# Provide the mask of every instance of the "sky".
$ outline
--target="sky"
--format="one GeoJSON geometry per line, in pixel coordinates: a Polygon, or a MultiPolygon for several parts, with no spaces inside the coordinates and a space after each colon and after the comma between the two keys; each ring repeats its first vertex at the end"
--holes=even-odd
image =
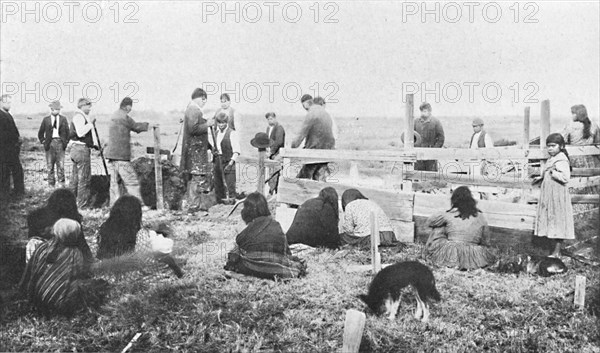
{"type": "Polygon", "coordinates": [[[569,115],[572,104],[585,104],[591,117],[598,117],[600,90],[600,1],[493,2],[313,1],[99,1],[81,2],[59,1],[14,1],[0,0],[0,91],[13,94],[13,113],[32,113],[48,111],[48,102],[59,97],[65,109],[74,110],[78,97],[87,96],[93,100],[95,113],[111,113],[125,96],[132,96],[136,101],[133,109],[166,112],[185,109],[194,87],[204,87],[209,94],[207,109],[219,106],[219,94],[224,91],[231,95],[233,106],[245,114],[262,114],[272,110],[280,115],[301,115],[303,111],[298,100],[303,93],[324,96],[333,115],[352,117],[403,116],[405,112],[405,95],[413,92],[416,105],[425,100],[432,104],[435,116],[472,116],[521,115],[525,106],[531,106],[533,116],[539,115],[541,100],[550,99],[552,114],[569,115]]]}

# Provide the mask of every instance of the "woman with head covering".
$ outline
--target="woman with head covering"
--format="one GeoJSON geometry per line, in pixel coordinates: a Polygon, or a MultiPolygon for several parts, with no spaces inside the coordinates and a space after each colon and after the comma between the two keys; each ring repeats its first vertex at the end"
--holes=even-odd
{"type": "Polygon", "coordinates": [[[165,266],[157,263],[157,261],[168,265],[178,277],[183,277],[183,272],[170,255],[173,247],[173,241],[159,234],[152,230],[142,228],[142,204],[138,198],[130,195],[124,195],[117,200],[111,209],[109,217],[102,225],[99,230],[97,259],[108,259],[136,252],[142,254],[147,253],[149,262],[147,270],[154,272],[158,271],[165,266]]]}
{"type": "Polygon", "coordinates": [[[53,229],[53,238],[40,245],[34,252],[21,279],[20,288],[35,307],[45,313],[71,314],[85,305],[99,303],[106,293],[107,285],[105,281],[91,279],[91,266],[93,258],[86,256],[81,246],[82,233],[80,224],[75,220],[63,218],[55,222],[53,229]]]}
{"type": "MultiPolygon", "coordinates": [[[[56,221],[62,218],[71,219],[81,224],[82,220],[82,216],[78,211],[75,195],[69,189],[63,188],[55,190],[49,197],[46,205],[31,212],[27,215],[28,231],[28,236],[30,239],[26,247],[26,261],[28,261],[35,250],[41,243],[53,237],[52,228],[56,221]]],[[[92,257],[89,247],[82,233],[80,234],[79,245],[86,257],[92,257]]]]}
{"type": "Polygon", "coordinates": [[[341,240],[342,244],[358,245],[362,247],[371,247],[371,223],[370,214],[374,212],[379,227],[380,245],[392,245],[398,242],[395,236],[390,220],[380,206],[368,199],[357,189],[348,189],[342,195],[342,208],[344,212],[344,217],[341,229],[341,240]]]}
{"type": "Polygon", "coordinates": [[[227,270],[257,277],[270,279],[279,278],[293,278],[305,275],[306,271],[306,266],[303,261],[291,254],[286,237],[279,223],[272,218],[269,210],[267,201],[262,194],[256,192],[248,195],[244,202],[244,207],[241,213],[242,219],[247,225],[245,229],[236,236],[236,246],[228,255],[228,260],[224,268],[227,270]]]}
{"type": "Polygon", "coordinates": [[[465,186],[461,186],[452,192],[451,201],[451,208],[445,212],[431,217],[427,220],[427,225],[431,231],[425,250],[428,257],[435,265],[467,270],[486,267],[495,261],[495,257],[487,246],[489,241],[485,232],[486,220],[478,208],[470,190],[465,186]]]}
{"type": "Polygon", "coordinates": [[[314,247],[325,247],[334,249],[339,247],[340,242],[338,229],[339,217],[338,195],[335,189],[331,187],[326,187],[320,191],[318,197],[306,201],[298,208],[293,221],[286,234],[288,243],[293,244],[300,243],[314,247]]]}

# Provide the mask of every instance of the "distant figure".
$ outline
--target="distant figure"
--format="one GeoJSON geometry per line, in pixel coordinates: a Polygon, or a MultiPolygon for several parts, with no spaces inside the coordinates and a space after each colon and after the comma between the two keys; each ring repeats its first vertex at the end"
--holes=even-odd
{"type": "Polygon", "coordinates": [[[565,148],[565,142],[563,136],[558,133],[552,133],[546,139],[546,144],[550,157],[546,162],[544,169],[539,177],[534,178],[534,183],[542,182],[538,204],[536,221],[534,231],[534,235],[540,237],[546,237],[554,240],[555,246],[550,256],[555,257],[560,257],[561,247],[563,240],[568,240],[575,239],[574,228],[573,210],[568,185],[570,178],[571,170],[569,158],[568,154],[565,148]]]}
{"type": "Polygon", "coordinates": [[[19,286],[22,292],[37,309],[46,314],[59,314],[70,315],[81,309],[94,303],[99,304],[108,292],[108,283],[104,280],[92,278],[92,264],[94,260],[82,249],[81,236],[81,226],[77,221],[63,218],[57,221],[53,227],[54,238],[42,244],[36,249],[27,265],[19,286]]]}
{"type": "Polygon", "coordinates": [[[300,99],[303,108],[304,108],[307,112],[312,104],[313,98],[312,96],[308,94],[304,94],[301,98],[301,101],[300,99]]]}
{"type": "Polygon", "coordinates": [[[245,229],[236,236],[236,246],[228,255],[228,259],[224,269],[261,278],[273,279],[278,278],[295,278],[304,276],[306,272],[306,265],[302,260],[292,255],[280,224],[271,217],[266,198],[261,194],[256,192],[248,195],[244,202],[244,207],[241,214],[242,219],[247,225],[245,229]]]}
{"type": "MultiPolygon", "coordinates": [[[[430,103],[425,102],[420,105],[421,117],[415,120],[414,125],[415,132],[417,132],[421,137],[421,144],[414,147],[433,148],[442,148],[445,140],[444,131],[441,122],[436,118],[431,115],[432,109],[430,103]]],[[[414,170],[431,171],[437,171],[437,160],[423,160],[415,162],[414,170]]]]}
{"type": "Polygon", "coordinates": [[[80,98],[78,101],[78,110],[73,117],[70,128],[70,141],[71,146],[70,157],[73,164],[70,186],[77,197],[78,207],[82,209],[91,207],[90,198],[91,168],[91,148],[98,148],[99,144],[94,132],[96,118],[89,116],[92,105],[91,101],[86,98],[80,98]]]}
{"type": "Polygon", "coordinates": [[[427,221],[427,225],[430,229],[431,233],[427,241],[425,250],[428,257],[435,265],[467,270],[482,268],[494,263],[495,257],[488,247],[488,236],[485,232],[487,221],[477,206],[470,190],[466,186],[462,186],[453,191],[451,198],[451,208],[443,213],[431,216],[427,221]]]}
{"type": "Polygon", "coordinates": [[[23,142],[18,129],[12,116],[9,112],[11,107],[12,99],[10,95],[5,94],[0,96],[0,199],[10,196],[11,186],[10,180],[12,175],[13,191],[13,196],[18,197],[22,196],[25,192],[24,181],[24,174],[20,159],[20,149],[23,142]]]}
{"type": "MultiPolygon", "coordinates": [[[[273,112],[269,112],[265,114],[268,125],[266,132],[268,137],[272,141],[270,146],[267,150],[267,157],[272,160],[281,161],[282,159],[279,154],[279,150],[284,147],[285,141],[285,131],[282,125],[277,120],[277,115],[273,112]]],[[[269,168],[269,172],[268,174],[271,179],[268,181],[269,187],[269,194],[272,195],[277,192],[281,169],[277,170],[273,168],[269,168]]]]}
{"type": "Polygon", "coordinates": [[[237,198],[236,183],[236,161],[241,152],[239,137],[239,133],[228,126],[228,117],[223,111],[215,117],[216,125],[216,130],[211,138],[212,151],[215,156],[214,161],[214,183],[217,202],[222,203],[225,198],[237,198]]]}
{"type": "MultiPolygon", "coordinates": [[[[595,144],[600,144],[600,129],[597,124],[593,122],[589,119],[586,107],[583,105],[575,105],[571,107],[572,120],[563,130],[562,135],[567,145],[574,145],[579,146],[595,144]]],[[[600,156],[596,155],[590,155],[588,156],[576,156],[570,157],[571,166],[578,168],[596,168],[600,167],[600,156]]]]}
{"type": "Polygon", "coordinates": [[[299,243],[315,247],[325,247],[333,249],[338,248],[340,244],[340,237],[338,229],[339,217],[338,195],[335,189],[331,187],[326,187],[320,191],[318,197],[306,201],[298,208],[292,223],[286,234],[289,245],[299,243]]]}
{"type": "Polygon", "coordinates": [[[132,195],[142,200],[140,185],[137,174],[134,169],[131,163],[131,131],[138,133],[148,130],[150,124],[146,122],[136,123],[129,115],[132,109],[133,102],[130,97],[125,97],[120,104],[119,110],[114,113],[110,121],[108,146],[105,152],[105,157],[109,160],[109,164],[111,168],[110,195],[110,206],[112,207],[121,195],[119,189],[118,180],[122,180],[128,194],[132,195]]]}
{"type": "Polygon", "coordinates": [[[43,118],[38,133],[38,138],[40,142],[44,146],[46,158],[46,163],[48,171],[48,185],[53,188],[56,182],[55,173],[55,166],[60,188],[65,188],[65,180],[64,165],[65,151],[69,142],[69,124],[67,118],[59,113],[62,108],[60,101],[53,101],[49,106],[51,110],[51,114],[43,118]]]}
{"type": "MultiPolygon", "coordinates": [[[[313,104],[312,100],[307,100],[302,104],[309,106],[307,114],[304,121],[300,132],[296,138],[292,143],[291,148],[297,148],[305,140],[304,149],[335,149],[335,140],[332,131],[332,121],[330,116],[321,105],[313,104]]],[[[328,163],[304,164],[296,178],[302,178],[316,180],[325,181],[330,172],[329,170],[328,163]]]]}
{"type": "Polygon", "coordinates": [[[187,191],[186,199],[188,211],[193,212],[200,210],[205,210],[216,203],[215,196],[211,193],[212,187],[212,173],[213,167],[208,157],[209,143],[208,122],[203,116],[202,109],[206,103],[207,99],[207,94],[202,88],[196,88],[191,95],[192,100],[188,105],[185,112],[182,143],[181,169],[185,176],[187,191]]]}
{"type": "Polygon", "coordinates": [[[487,148],[494,147],[494,144],[490,136],[483,127],[485,122],[480,118],[475,118],[472,123],[474,133],[471,137],[470,144],[470,149],[483,148],[487,148]]]}
{"type": "Polygon", "coordinates": [[[214,119],[221,113],[225,113],[229,119],[228,122],[228,127],[232,129],[232,130],[241,131],[242,122],[241,124],[240,114],[231,106],[231,100],[229,94],[223,93],[220,97],[221,107],[215,112],[214,119]],[[237,127],[236,124],[236,118],[237,120],[237,127]]]}
{"type": "Polygon", "coordinates": [[[165,264],[172,270],[177,277],[183,277],[183,272],[170,255],[173,247],[173,240],[166,238],[162,235],[157,233],[153,230],[142,228],[142,205],[139,199],[131,195],[124,195],[118,199],[111,209],[109,217],[100,227],[98,239],[98,250],[96,255],[98,259],[107,259],[131,253],[136,252],[148,255],[148,268],[144,270],[151,272],[158,272],[166,268],[165,264]]]}
{"type": "Polygon", "coordinates": [[[353,189],[348,189],[342,195],[342,207],[344,212],[344,216],[340,232],[342,233],[340,237],[342,244],[357,245],[363,247],[371,247],[371,224],[370,213],[375,213],[379,228],[380,245],[394,245],[398,243],[391,224],[390,220],[381,207],[374,202],[366,198],[359,190],[353,189]]]}

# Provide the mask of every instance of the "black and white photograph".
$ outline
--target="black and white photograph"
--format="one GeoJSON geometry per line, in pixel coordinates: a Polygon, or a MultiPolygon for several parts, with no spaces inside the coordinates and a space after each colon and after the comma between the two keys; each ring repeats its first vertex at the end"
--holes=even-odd
{"type": "Polygon", "coordinates": [[[0,352],[600,352],[600,1],[487,1],[299,0],[293,1],[205,0],[0,0],[0,352]]]}

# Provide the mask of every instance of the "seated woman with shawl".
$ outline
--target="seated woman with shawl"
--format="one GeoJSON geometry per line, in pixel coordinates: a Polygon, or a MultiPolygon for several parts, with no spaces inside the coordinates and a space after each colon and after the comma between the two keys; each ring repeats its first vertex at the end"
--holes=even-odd
{"type": "Polygon", "coordinates": [[[27,265],[20,283],[21,290],[35,307],[46,314],[55,313],[69,315],[86,305],[99,304],[107,293],[108,285],[105,281],[91,278],[91,266],[94,260],[89,252],[89,248],[83,249],[81,241],[82,233],[80,224],[75,220],[63,218],[55,222],[53,228],[53,237],[37,247],[27,265]]]}
{"type": "Polygon", "coordinates": [[[359,190],[353,189],[349,189],[344,192],[342,196],[342,208],[344,212],[344,217],[341,230],[342,234],[340,236],[342,244],[357,245],[361,247],[371,247],[371,223],[370,214],[374,213],[379,226],[380,245],[395,245],[399,243],[394,233],[390,220],[380,206],[365,197],[359,190]]]}
{"type": "Polygon", "coordinates": [[[291,254],[285,235],[279,223],[272,218],[268,206],[267,201],[263,195],[255,192],[247,196],[241,213],[242,219],[247,225],[245,229],[236,236],[236,246],[228,255],[228,260],[224,268],[227,270],[257,277],[270,279],[279,278],[294,278],[304,276],[306,272],[306,266],[303,261],[291,254]]]}
{"type": "Polygon", "coordinates": [[[111,209],[109,217],[102,225],[99,230],[97,259],[108,259],[128,254],[136,253],[141,256],[147,255],[147,272],[158,272],[167,265],[171,268],[177,277],[183,277],[183,272],[170,255],[173,245],[173,241],[152,230],[142,228],[142,204],[138,198],[130,195],[124,195],[117,200],[111,209]]]}
{"type": "Polygon", "coordinates": [[[326,187],[320,191],[318,197],[306,201],[298,208],[293,221],[286,234],[288,243],[293,244],[301,243],[313,247],[325,247],[333,249],[338,248],[340,242],[338,229],[339,217],[338,195],[335,189],[331,187],[326,187]]]}
{"type": "MultiPolygon", "coordinates": [[[[76,198],[72,191],[65,188],[61,188],[55,190],[50,196],[45,206],[34,210],[28,214],[27,218],[28,230],[28,236],[30,239],[26,247],[26,261],[28,261],[37,247],[46,240],[50,240],[53,237],[52,228],[57,220],[64,218],[71,219],[81,224],[83,216],[78,212],[76,198]]],[[[79,244],[86,257],[93,257],[82,232],[79,242],[79,244]]]]}
{"type": "Polygon", "coordinates": [[[487,222],[480,210],[476,207],[476,202],[467,186],[461,186],[454,191],[451,197],[451,208],[446,212],[432,216],[427,220],[427,224],[431,229],[431,233],[427,242],[425,250],[428,258],[436,265],[466,270],[482,268],[494,263],[495,257],[487,246],[488,240],[485,229],[487,222]]]}

